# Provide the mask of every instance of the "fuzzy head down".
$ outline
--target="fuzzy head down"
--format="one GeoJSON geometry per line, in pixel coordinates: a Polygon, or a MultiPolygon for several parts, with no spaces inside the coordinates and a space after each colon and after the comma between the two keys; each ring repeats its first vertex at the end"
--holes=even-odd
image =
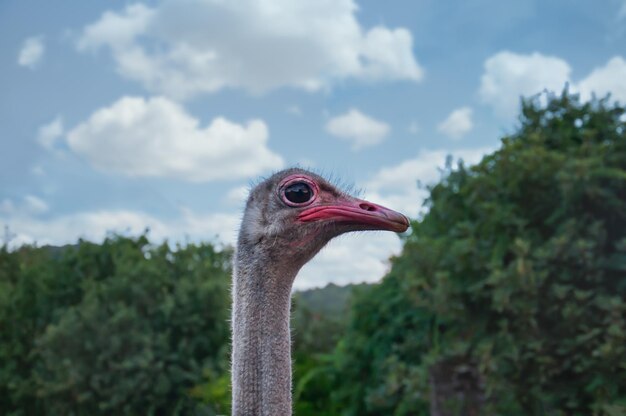
{"type": "Polygon", "coordinates": [[[402,232],[408,228],[409,222],[405,216],[382,206],[354,197],[339,189],[321,176],[299,168],[292,168],[276,173],[253,188],[247,201],[239,237],[239,246],[245,246],[248,250],[261,251],[277,266],[281,265],[295,272],[308,261],[333,238],[346,232],[368,230],[383,230],[402,232]]]}

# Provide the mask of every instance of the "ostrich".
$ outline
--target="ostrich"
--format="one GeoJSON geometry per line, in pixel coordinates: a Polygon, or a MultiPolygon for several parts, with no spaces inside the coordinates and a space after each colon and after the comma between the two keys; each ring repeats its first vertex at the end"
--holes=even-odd
{"type": "Polygon", "coordinates": [[[373,230],[405,231],[409,225],[408,219],[401,214],[384,207],[353,197],[338,189],[316,174],[300,169],[293,168],[276,173],[252,189],[246,204],[235,253],[233,274],[232,347],[232,416],[283,416],[292,414],[291,391],[291,353],[289,319],[292,284],[300,268],[334,237],[350,231],[373,230]]]}

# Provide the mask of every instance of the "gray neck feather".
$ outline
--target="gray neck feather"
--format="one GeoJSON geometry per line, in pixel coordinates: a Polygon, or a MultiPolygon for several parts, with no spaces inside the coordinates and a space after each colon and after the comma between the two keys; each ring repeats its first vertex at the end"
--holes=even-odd
{"type": "Polygon", "coordinates": [[[233,303],[232,326],[233,334],[232,369],[232,416],[286,416],[292,414],[291,403],[291,351],[289,322],[291,289],[297,270],[283,269],[278,268],[274,257],[268,252],[264,252],[257,246],[240,245],[235,255],[233,281],[233,303]]]}

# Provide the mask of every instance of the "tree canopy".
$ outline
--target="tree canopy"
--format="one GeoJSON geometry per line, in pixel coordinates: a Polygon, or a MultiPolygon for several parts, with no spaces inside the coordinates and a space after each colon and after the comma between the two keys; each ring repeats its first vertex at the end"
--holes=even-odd
{"type": "Polygon", "coordinates": [[[356,302],[349,328],[339,348],[343,379],[338,393],[354,415],[411,415],[430,410],[435,414],[462,414],[557,415],[626,415],[626,126],[623,107],[600,100],[584,103],[566,92],[559,96],[550,96],[546,106],[535,100],[525,101],[518,131],[502,139],[502,147],[475,166],[448,167],[440,182],[431,188],[423,218],[415,223],[389,275],[356,302]],[[439,393],[446,393],[446,400],[440,400],[439,393]]]}
{"type": "MultiPolygon", "coordinates": [[[[135,238],[114,237],[101,244],[82,242],[75,246],[58,249],[23,247],[16,252],[0,251],[0,374],[0,413],[16,415],[185,414],[201,409],[188,391],[205,379],[205,375],[223,371],[227,361],[229,332],[228,325],[230,267],[228,250],[218,250],[211,244],[189,245],[172,249],[167,245],[151,246],[145,236],[135,238]]],[[[209,413],[219,410],[206,408],[209,413]]]]}

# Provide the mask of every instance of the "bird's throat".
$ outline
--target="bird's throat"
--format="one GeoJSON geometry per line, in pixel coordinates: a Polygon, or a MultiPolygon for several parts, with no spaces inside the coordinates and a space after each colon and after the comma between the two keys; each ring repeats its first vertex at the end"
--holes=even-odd
{"type": "Polygon", "coordinates": [[[233,280],[232,351],[232,362],[233,416],[276,416],[291,415],[291,353],[289,320],[290,316],[290,303],[292,283],[296,272],[272,269],[266,265],[273,263],[258,256],[249,256],[244,252],[238,252],[235,257],[233,280]],[[247,260],[254,257],[253,261],[247,260]]]}

